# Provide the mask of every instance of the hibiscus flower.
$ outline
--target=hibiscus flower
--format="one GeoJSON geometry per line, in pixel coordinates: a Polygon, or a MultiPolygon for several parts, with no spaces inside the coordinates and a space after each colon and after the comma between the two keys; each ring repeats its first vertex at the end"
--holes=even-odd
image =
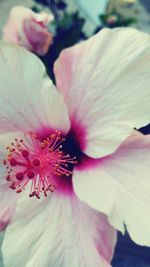
{"type": "Polygon", "coordinates": [[[1,228],[11,221],[6,231],[2,249],[5,267],[36,267],[74,267],[109,267],[116,240],[116,231],[108,224],[107,217],[112,225],[124,233],[126,227],[133,240],[139,244],[150,245],[149,231],[150,227],[149,183],[148,170],[149,172],[150,139],[132,129],[148,124],[150,115],[150,92],[149,88],[150,80],[149,74],[150,66],[150,39],[148,35],[132,29],[121,29],[113,30],[105,29],[88,40],[62,52],[55,64],[56,89],[46,74],[44,66],[37,57],[21,48],[3,44],[0,47],[0,66],[1,70],[0,87],[0,146],[2,159],[0,188],[1,192],[1,228]],[[15,201],[18,202],[14,213],[15,201]]]}
{"type": "Polygon", "coordinates": [[[48,32],[48,25],[53,19],[53,15],[48,14],[44,12],[36,13],[29,9],[21,6],[17,6],[11,9],[10,15],[6,24],[3,29],[3,40],[8,42],[10,43],[17,44],[26,48],[26,49],[35,53],[42,56],[46,54],[48,50],[50,45],[52,44],[53,38],[52,33],[48,32]]]}

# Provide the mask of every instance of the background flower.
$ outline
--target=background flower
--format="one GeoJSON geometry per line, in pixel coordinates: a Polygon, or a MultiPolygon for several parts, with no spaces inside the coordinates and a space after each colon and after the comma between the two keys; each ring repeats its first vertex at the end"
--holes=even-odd
{"type": "Polygon", "coordinates": [[[25,47],[27,49],[37,54],[42,55],[46,54],[50,45],[51,44],[53,39],[52,34],[48,31],[47,24],[53,20],[53,16],[43,12],[39,13],[35,13],[29,9],[19,6],[17,7],[12,8],[8,21],[3,30],[3,39],[8,42],[14,43],[25,47]]]}

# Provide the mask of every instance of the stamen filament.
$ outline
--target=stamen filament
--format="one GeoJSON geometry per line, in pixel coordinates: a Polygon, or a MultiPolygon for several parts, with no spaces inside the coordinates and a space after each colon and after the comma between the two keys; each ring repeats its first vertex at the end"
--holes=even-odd
{"type": "Polygon", "coordinates": [[[74,173],[68,169],[71,163],[72,165],[76,164],[76,158],[69,155],[65,155],[63,152],[63,147],[62,143],[66,140],[61,137],[61,131],[56,131],[48,137],[42,141],[32,132],[25,136],[26,144],[23,139],[19,139],[16,138],[14,142],[12,142],[10,146],[7,147],[8,153],[7,158],[3,160],[3,164],[6,168],[7,172],[6,179],[9,183],[10,188],[14,190],[18,193],[21,193],[30,182],[31,184],[29,196],[31,197],[35,196],[39,198],[42,191],[46,197],[48,190],[52,192],[58,187],[58,182],[55,176],[60,177],[65,176],[67,177],[72,175],[74,173]]]}

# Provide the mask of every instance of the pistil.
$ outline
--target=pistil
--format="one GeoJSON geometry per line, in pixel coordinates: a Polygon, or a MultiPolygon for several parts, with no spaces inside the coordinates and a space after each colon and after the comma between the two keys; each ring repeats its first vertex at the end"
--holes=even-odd
{"type": "Polygon", "coordinates": [[[56,131],[42,141],[38,137],[35,133],[30,133],[25,136],[25,140],[16,138],[14,142],[12,142],[10,146],[7,147],[8,154],[6,159],[3,160],[3,163],[6,168],[7,172],[6,180],[8,181],[11,189],[16,190],[17,193],[21,193],[26,187],[29,183],[31,184],[29,197],[35,196],[39,199],[42,191],[46,197],[48,191],[54,192],[58,185],[59,185],[57,177],[61,180],[61,176],[72,176],[73,172],[69,168],[70,164],[73,165],[77,163],[75,157],[70,157],[68,153],[66,156],[63,152],[63,145],[62,145],[65,140],[59,131],[56,131]]]}

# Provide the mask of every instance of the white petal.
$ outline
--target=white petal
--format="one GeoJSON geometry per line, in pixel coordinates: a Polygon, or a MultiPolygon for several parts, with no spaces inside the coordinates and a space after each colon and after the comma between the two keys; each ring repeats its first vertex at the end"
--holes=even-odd
{"type": "Polygon", "coordinates": [[[16,193],[10,189],[8,184],[5,179],[6,177],[6,169],[2,163],[3,159],[6,159],[6,147],[11,143],[14,138],[18,136],[19,133],[10,133],[8,134],[0,135],[0,231],[4,230],[10,221],[15,211],[16,203],[16,193]]]}
{"type": "Polygon", "coordinates": [[[57,194],[55,191],[53,196],[44,200],[30,199],[20,200],[19,200],[16,214],[11,225],[7,229],[5,236],[2,250],[3,252],[3,258],[5,267],[11,267],[13,261],[13,267],[46,267],[50,266],[55,267],[92,267],[110,267],[109,261],[111,260],[116,240],[116,233],[107,222],[106,216],[90,208],[85,204],[81,203],[74,195],[66,195],[62,193],[57,194]]]}
{"type": "MultiPolygon", "coordinates": [[[[6,183],[5,184],[5,185],[0,184],[0,231],[4,230],[6,227],[10,222],[13,215],[15,211],[16,203],[16,196],[15,192],[10,189],[6,183]]],[[[0,170],[0,175],[2,175],[1,171],[0,170]]]]}
{"type": "Polygon", "coordinates": [[[20,131],[24,132],[31,131],[41,131],[53,129],[58,129],[67,132],[69,128],[69,120],[66,107],[62,97],[55,89],[52,83],[46,75],[45,67],[37,57],[21,48],[9,45],[2,44],[0,46],[0,126],[0,133],[3,133],[11,131],[20,131]]]}
{"type": "Polygon", "coordinates": [[[113,30],[105,29],[88,40],[73,47],[63,51],[55,64],[55,71],[57,86],[64,96],[67,104],[72,122],[72,126],[78,134],[80,136],[81,146],[85,153],[92,157],[98,158],[111,153],[115,151],[120,144],[131,132],[134,127],[140,127],[149,123],[150,119],[150,37],[149,35],[136,30],[128,29],[117,29],[113,30]]]}
{"type": "Polygon", "coordinates": [[[124,233],[126,227],[132,239],[138,244],[150,246],[150,136],[143,136],[141,133],[130,137],[122,144],[116,152],[112,155],[90,163],[89,168],[83,169],[77,170],[74,175],[74,187],[77,194],[82,201],[86,201],[92,207],[107,214],[109,218],[109,222],[116,228],[124,233]]]}

